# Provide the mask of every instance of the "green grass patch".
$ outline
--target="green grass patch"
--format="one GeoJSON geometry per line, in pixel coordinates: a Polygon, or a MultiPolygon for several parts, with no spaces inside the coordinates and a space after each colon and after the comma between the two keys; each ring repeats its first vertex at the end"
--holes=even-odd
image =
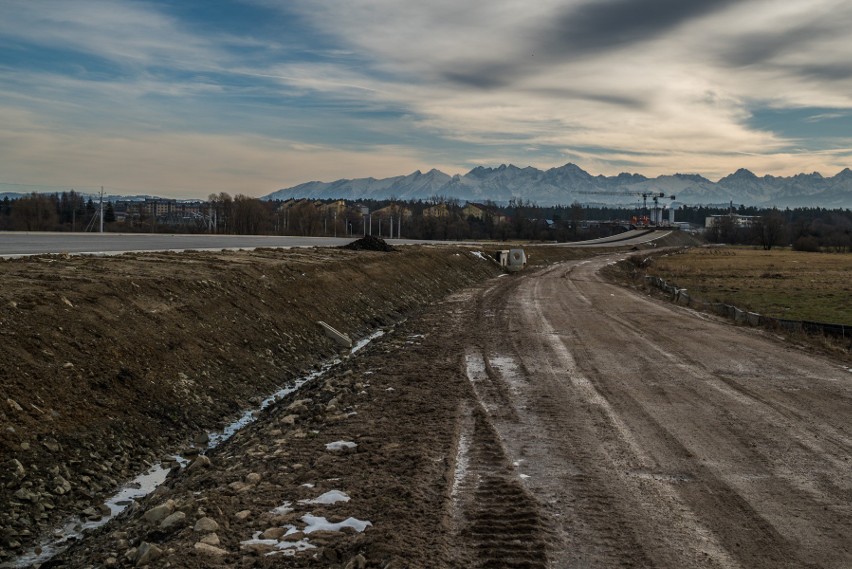
{"type": "Polygon", "coordinates": [[[771,317],[852,325],[852,254],[798,252],[789,250],[764,250],[731,247],[719,248],[692,248],[684,253],[656,258],[647,271],[688,290],[691,295],[707,301],[726,303],[771,317]]]}

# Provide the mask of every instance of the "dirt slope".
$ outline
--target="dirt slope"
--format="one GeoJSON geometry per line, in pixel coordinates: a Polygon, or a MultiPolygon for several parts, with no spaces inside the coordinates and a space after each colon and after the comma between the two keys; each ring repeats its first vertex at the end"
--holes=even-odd
{"type": "Polygon", "coordinates": [[[0,464],[0,561],[26,546],[66,514],[97,506],[102,496],[166,451],[186,446],[196,436],[306,371],[309,367],[339,351],[315,323],[320,319],[355,338],[404,318],[406,314],[457,289],[499,273],[493,263],[463,249],[408,247],[391,253],[339,250],[260,250],[252,252],[129,254],[113,257],[43,257],[0,262],[0,464]]]}

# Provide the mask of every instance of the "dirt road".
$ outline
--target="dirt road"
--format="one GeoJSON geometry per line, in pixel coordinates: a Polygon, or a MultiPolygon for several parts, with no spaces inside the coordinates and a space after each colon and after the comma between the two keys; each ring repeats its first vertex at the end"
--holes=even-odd
{"type": "Polygon", "coordinates": [[[527,273],[490,279],[425,309],[261,415],[256,422],[183,470],[174,470],[164,486],[125,515],[48,564],[53,567],[322,567],[399,569],[403,567],[704,568],[852,567],[852,487],[848,417],[852,416],[852,372],[753,329],[743,329],[602,281],[598,269],[620,258],[612,255],[565,262],[527,273]],[[317,519],[346,528],[333,531],[317,519]]]}
{"type": "Polygon", "coordinates": [[[512,281],[502,280],[478,294],[465,356],[467,373],[476,393],[463,429],[458,462],[465,465],[460,486],[489,499],[458,499],[461,523],[474,526],[490,518],[489,532],[473,533],[473,545],[490,566],[557,567],[852,567],[852,438],[848,429],[852,410],[852,373],[841,365],[808,356],[750,329],[737,328],[685,309],[656,301],[602,281],[597,272],[613,257],[562,264],[538,275],[512,281]],[[491,502],[518,514],[497,520],[491,513],[491,502]],[[499,440],[500,465],[486,449],[499,440]],[[513,465],[513,471],[494,475],[495,466],[513,465]],[[538,541],[548,544],[544,549],[525,545],[538,541]]]}

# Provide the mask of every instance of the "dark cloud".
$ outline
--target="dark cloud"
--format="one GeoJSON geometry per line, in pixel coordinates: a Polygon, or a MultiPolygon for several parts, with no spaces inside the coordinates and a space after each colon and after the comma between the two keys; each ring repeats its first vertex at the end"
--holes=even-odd
{"type": "Polygon", "coordinates": [[[737,0],[597,0],[568,10],[554,19],[554,26],[540,37],[540,52],[555,56],[570,57],[600,51],[622,48],[628,45],[651,40],[693,19],[698,18],[738,3],[737,0]]]}
{"type": "Polygon", "coordinates": [[[497,62],[488,60],[486,55],[481,61],[459,62],[444,70],[441,75],[445,79],[461,86],[487,90],[500,88],[513,84],[546,66],[570,58],[586,56],[591,53],[619,49],[629,44],[650,40],[683,23],[734,4],[739,0],[593,0],[585,4],[554,15],[549,24],[539,29],[518,31],[517,35],[506,38],[518,46],[516,54],[497,62]]]}
{"type": "Polygon", "coordinates": [[[785,66],[785,69],[791,69],[798,75],[816,81],[834,82],[847,81],[852,79],[852,62],[832,63],[818,63],[789,67],[785,66]]]}
{"type": "Polygon", "coordinates": [[[802,51],[807,45],[824,39],[835,34],[834,26],[812,23],[793,28],[761,33],[750,33],[742,37],[726,38],[720,50],[721,59],[727,65],[738,67],[744,67],[766,63],[779,56],[802,51]]]}
{"type": "Polygon", "coordinates": [[[484,90],[499,89],[512,83],[519,76],[526,75],[530,70],[523,70],[521,66],[506,62],[495,63],[491,62],[475,62],[465,63],[461,62],[453,65],[449,68],[442,71],[441,74],[444,79],[461,86],[484,90]]]}
{"type": "Polygon", "coordinates": [[[528,90],[530,93],[551,98],[569,100],[584,100],[604,103],[626,108],[640,110],[647,107],[647,101],[639,98],[616,94],[587,91],[576,89],[540,88],[528,90]]]}

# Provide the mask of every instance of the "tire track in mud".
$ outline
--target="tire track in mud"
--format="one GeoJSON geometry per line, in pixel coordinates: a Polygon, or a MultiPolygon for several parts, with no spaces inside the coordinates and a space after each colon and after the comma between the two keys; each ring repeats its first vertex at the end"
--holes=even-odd
{"type": "Polygon", "coordinates": [[[477,400],[465,406],[461,414],[454,487],[451,493],[453,500],[453,520],[456,533],[461,537],[469,552],[469,566],[485,568],[509,568],[530,569],[547,567],[547,528],[538,503],[522,485],[520,477],[513,467],[492,421],[492,416],[512,417],[511,402],[490,380],[490,371],[478,354],[467,354],[465,363],[466,371],[477,400]]]}
{"type": "Polygon", "coordinates": [[[539,365],[523,357],[529,346],[517,346],[514,337],[525,338],[530,332],[529,326],[517,320],[512,310],[518,282],[494,287],[479,295],[476,325],[482,332],[483,347],[470,348],[466,356],[466,370],[482,409],[489,412],[485,418],[516,468],[514,475],[519,485],[539,499],[546,530],[547,563],[541,567],[652,567],[627,520],[619,512],[618,496],[609,491],[605,473],[599,467],[600,457],[590,442],[595,439],[582,424],[591,410],[593,424],[607,420],[597,414],[597,406],[591,409],[567,405],[559,391],[533,384],[541,370],[539,365]],[[528,407],[548,408],[545,423],[527,411],[528,407]],[[533,469],[540,475],[532,479],[518,471],[533,469]],[[504,334],[506,330],[521,332],[517,336],[504,334]],[[529,441],[538,437],[545,443],[537,444],[529,441]]]}

